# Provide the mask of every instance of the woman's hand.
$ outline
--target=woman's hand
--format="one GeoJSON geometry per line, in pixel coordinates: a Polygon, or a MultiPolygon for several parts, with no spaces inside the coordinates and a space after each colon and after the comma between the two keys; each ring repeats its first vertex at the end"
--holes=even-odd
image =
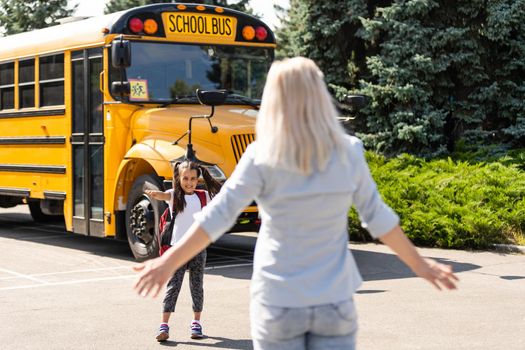
{"type": "Polygon", "coordinates": [[[144,297],[150,296],[157,297],[161,289],[167,282],[171,276],[172,272],[168,264],[161,258],[156,258],[137,265],[133,267],[133,271],[140,272],[134,285],[134,288],[138,294],[144,297]]]}
{"type": "Polygon", "coordinates": [[[428,281],[434,285],[437,289],[442,290],[442,286],[443,287],[450,290],[457,288],[455,282],[459,281],[458,277],[452,272],[452,267],[449,265],[442,264],[432,259],[426,258],[421,260],[421,263],[414,267],[413,270],[416,275],[428,281]]]}
{"type": "Polygon", "coordinates": [[[178,242],[165,252],[162,257],[144,262],[133,267],[134,270],[139,273],[133,287],[138,294],[144,297],[150,296],[154,297],[158,296],[159,292],[176,270],[180,268],[192,258],[208,246],[211,242],[206,232],[195,221],[179,242],[178,242]]]}
{"type": "Polygon", "coordinates": [[[451,290],[456,288],[456,282],[460,280],[453,274],[451,266],[439,263],[432,259],[425,258],[421,257],[412,243],[405,235],[402,229],[398,225],[379,239],[391,248],[408,267],[418,276],[432,283],[437,289],[442,290],[442,287],[451,290]]]}

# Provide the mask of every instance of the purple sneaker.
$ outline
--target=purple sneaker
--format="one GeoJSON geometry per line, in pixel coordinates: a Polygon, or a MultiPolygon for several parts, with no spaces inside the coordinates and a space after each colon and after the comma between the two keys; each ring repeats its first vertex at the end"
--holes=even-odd
{"type": "Polygon", "coordinates": [[[203,338],[202,327],[199,323],[195,322],[192,322],[191,325],[191,338],[194,339],[201,339],[203,338]]]}
{"type": "Polygon", "coordinates": [[[169,337],[169,326],[166,324],[161,324],[160,326],[158,335],[156,336],[156,340],[159,342],[163,342],[167,340],[169,337]]]}

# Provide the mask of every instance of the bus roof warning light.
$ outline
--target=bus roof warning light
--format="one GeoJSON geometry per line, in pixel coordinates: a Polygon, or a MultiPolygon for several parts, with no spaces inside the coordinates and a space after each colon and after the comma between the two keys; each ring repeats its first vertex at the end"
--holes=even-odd
{"type": "Polygon", "coordinates": [[[156,33],[158,29],[158,25],[156,21],[150,18],[151,19],[146,19],[144,22],[144,32],[147,34],[151,35],[156,33]]]}
{"type": "Polygon", "coordinates": [[[144,23],[138,18],[135,17],[131,19],[130,20],[128,24],[130,30],[135,33],[138,33],[142,31],[144,27],[144,23]]]}
{"type": "Polygon", "coordinates": [[[255,31],[253,27],[248,25],[249,26],[245,26],[242,30],[242,35],[245,40],[253,40],[255,36],[255,31]]]}
{"type": "Polygon", "coordinates": [[[267,31],[264,27],[260,26],[258,26],[255,30],[255,34],[256,38],[260,41],[264,41],[267,37],[267,31]]]}

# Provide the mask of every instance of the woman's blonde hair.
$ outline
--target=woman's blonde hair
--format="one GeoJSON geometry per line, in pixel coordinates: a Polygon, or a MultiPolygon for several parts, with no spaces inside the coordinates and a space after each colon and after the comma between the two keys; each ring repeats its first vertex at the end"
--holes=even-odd
{"type": "Polygon", "coordinates": [[[324,170],[334,150],[341,151],[343,146],[345,131],[337,119],[337,112],[326,86],[322,72],[312,60],[302,57],[297,57],[274,62],[269,71],[256,124],[256,136],[257,144],[256,161],[263,164],[299,172],[308,175],[317,170],[324,170]]]}

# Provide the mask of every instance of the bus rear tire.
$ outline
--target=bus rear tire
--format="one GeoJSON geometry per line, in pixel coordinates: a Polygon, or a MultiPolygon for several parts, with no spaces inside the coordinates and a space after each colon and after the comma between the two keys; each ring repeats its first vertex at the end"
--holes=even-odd
{"type": "Polygon", "coordinates": [[[62,220],[64,219],[64,215],[51,215],[45,214],[42,210],[41,205],[41,201],[38,199],[28,199],[27,202],[30,212],[30,213],[32,217],[35,222],[50,222],[62,220]]]}
{"type": "Polygon", "coordinates": [[[166,206],[165,202],[150,199],[143,191],[144,183],[149,182],[148,186],[155,188],[161,192],[163,188],[161,180],[157,175],[144,175],[137,178],[133,184],[128,197],[125,219],[126,223],[126,231],[129,245],[134,256],[137,261],[144,261],[158,256],[159,252],[158,241],[158,226],[159,220],[166,206]]]}

